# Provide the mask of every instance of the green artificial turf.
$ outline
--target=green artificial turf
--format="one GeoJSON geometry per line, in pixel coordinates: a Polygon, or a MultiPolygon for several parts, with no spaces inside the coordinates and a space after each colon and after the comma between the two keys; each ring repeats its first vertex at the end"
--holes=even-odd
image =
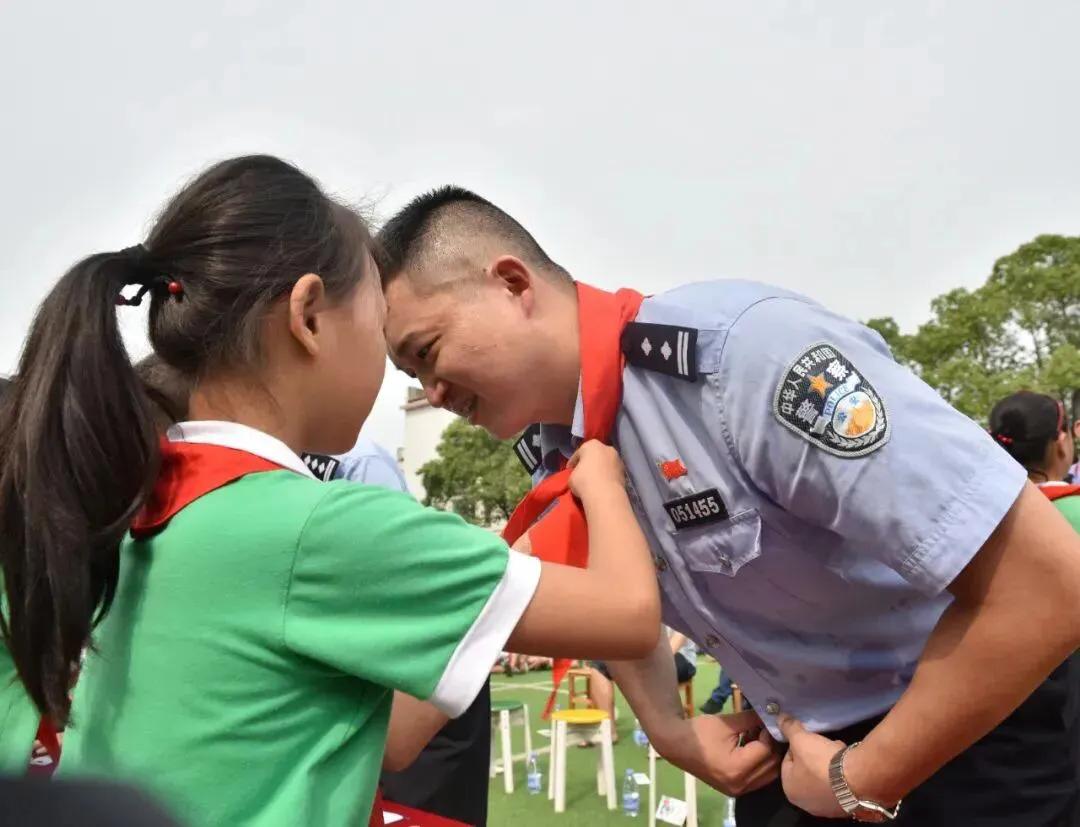
{"type": "MultiPolygon", "coordinates": [[[[595,770],[599,747],[585,748],[571,747],[568,752],[565,813],[556,815],[547,794],[549,763],[548,747],[550,740],[540,733],[549,729],[548,723],[539,718],[550,691],[551,672],[541,671],[507,678],[498,674],[492,677],[492,700],[513,700],[528,703],[532,725],[533,750],[539,753],[538,760],[543,777],[543,793],[531,796],[526,789],[525,761],[514,763],[514,793],[506,795],[501,774],[490,782],[489,823],[492,827],[532,827],[536,825],[559,825],[563,827],[594,827],[628,822],[619,809],[610,812],[596,791],[595,770]]],[[[648,774],[647,749],[633,744],[634,717],[624,698],[617,693],[617,729],[619,741],[614,748],[617,804],[621,805],[621,787],[626,768],[648,774]]],[[[700,827],[721,827],[726,813],[726,797],[698,781],[698,815],[700,827]]],[[[719,667],[711,659],[699,658],[699,669],[694,681],[694,701],[698,707],[708,698],[718,679],[719,667]]],[[[684,791],[683,774],[662,760],[658,762],[658,799],[665,794],[682,800],[684,791]]],[[[634,823],[647,823],[648,787],[641,787],[641,813],[634,823]]],[[[520,726],[512,728],[514,755],[523,755],[524,749],[520,726]]],[[[501,754],[497,723],[493,721],[492,755],[496,758],[501,754]]],[[[565,685],[560,695],[561,706],[567,708],[565,685]]]]}

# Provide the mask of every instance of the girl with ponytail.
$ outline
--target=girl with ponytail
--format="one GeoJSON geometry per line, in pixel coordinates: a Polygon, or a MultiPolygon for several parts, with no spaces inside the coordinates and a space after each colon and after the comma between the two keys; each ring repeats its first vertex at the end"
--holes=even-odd
{"type": "Polygon", "coordinates": [[[654,648],[660,625],[656,575],[626,494],[621,462],[611,448],[588,442],[579,451],[571,484],[590,516],[590,568],[553,567],[511,550],[494,534],[383,488],[316,480],[299,453],[345,453],[353,444],[381,385],[386,361],[384,303],[368,228],[356,213],[327,196],[304,172],[272,156],[247,156],[219,163],[195,178],[164,208],[143,244],[85,257],[60,279],[37,313],[14,381],[0,411],[0,563],[4,592],[0,637],[37,712],[67,730],[59,773],[136,781],[158,795],[189,825],[349,825],[363,822],[371,810],[394,689],[428,701],[453,718],[473,702],[500,651],[617,659],[641,657],[654,648]],[[174,387],[190,388],[186,421],[172,426],[161,441],[162,406],[153,404],[120,339],[117,311],[146,302],[154,356],[174,387]],[[620,599],[600,618],[593,609],[615,585],[620,599]],[[87,654],[71,701],[71,679],[85,649],[87,654]]]}

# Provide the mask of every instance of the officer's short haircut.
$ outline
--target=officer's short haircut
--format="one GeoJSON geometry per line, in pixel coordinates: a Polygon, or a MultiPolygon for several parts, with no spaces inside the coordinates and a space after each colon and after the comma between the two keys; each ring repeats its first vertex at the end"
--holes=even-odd
{"type": "Polygon", "coordinates": [[[417,286],[422,292],[451,285],[440,276],[440,268],[425,266],[437,263],[440,257],[459,255],[469,241],[486,238],[498,240],[508,253],[515,255],[542,275],[569,284],[571,279],[568,273],[551,259],[530,233],[508,213],[476,194],[460,187],[448,185],[430,191],[415,198],[382,226],[376,238],[376,256],[384,286],[406,271],[414,275],[422,270],[426,283],[417,286]]]}

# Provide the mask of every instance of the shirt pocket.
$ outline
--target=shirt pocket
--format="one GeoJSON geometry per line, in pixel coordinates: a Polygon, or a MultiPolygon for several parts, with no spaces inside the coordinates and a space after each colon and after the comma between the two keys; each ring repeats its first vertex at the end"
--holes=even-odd
{"type": "Polygon", "coordinates": [[[688,568],[696,572],[719,574],[733,578],[740,569],[761,555],[761,514],[755,509],[748,509],[734,515],[724,522],[693,529],[685,529],[675,534],[675,541],[688,568]]]}

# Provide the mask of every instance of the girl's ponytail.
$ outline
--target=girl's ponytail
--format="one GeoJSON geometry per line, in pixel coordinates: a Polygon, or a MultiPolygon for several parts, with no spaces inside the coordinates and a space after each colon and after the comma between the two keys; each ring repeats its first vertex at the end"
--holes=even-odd
{"type": "Polygon", "coordinates": [[[61,724],[67,720],[71,678],[81,650],[88,643],[94,618],[108,609],[117,583],[119,541],[153,483],[159,458],[151,406],[130,362],[118,327],[117,306],[124,286],[144,282],[137,253],[125,252],[94,255],[76,264],[53,289],[36,314],[16,376],[0,414],[0,557],[8,611],[0,626],[26,690],[41,712],[61,724]]]}

